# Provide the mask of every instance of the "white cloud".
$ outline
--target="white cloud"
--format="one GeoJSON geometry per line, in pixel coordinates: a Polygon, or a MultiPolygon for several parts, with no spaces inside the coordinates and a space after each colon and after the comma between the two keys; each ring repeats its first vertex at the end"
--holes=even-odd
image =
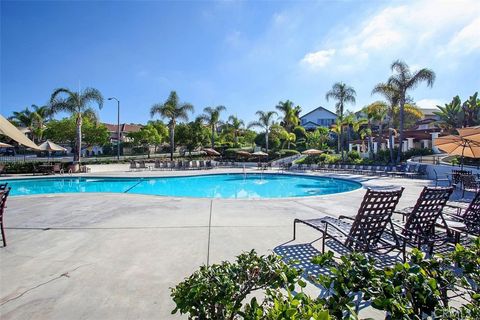
{"type": "Polygon", "coordinates": [[[420,108],[425,108],[429,109],[432,108],[436,108],[437,105],[443,106],[444,102],[442,100],[436,99],[423,99],[416,101],[416,103],[420,108]]]}
{"type": "Polygon", "coordinates": [[[469,53],[475,50],[480,49],[480,18],[477,18],[458,32],[451,40],[448,46],[451,50],[456,51],[463,50],[469,53]]]}
{"type": "Polygon", "coordinates": [[[306,54],[302,60],[301,61],[302,64],[312,68],[317,69],[325,67],[329,62],[335,54],[335,50],[333,49],[329,49],[327,50],[322,50],[306,54]]]}
{"type": "MultiPolygon", "coordinates": [[[[307,53],[302,60],[302,62],[309,58],[314,61],[319,60],[319,66],[323,67],[329,62],[336,65],[346,65],[361,68],[369,59],[378,63],[378,58],[392,58],[411,56],[425,59],[429,57],[443,59],[450,63],[460,55],[466,55],[480,50],[480,38],[479,34],[480,26],[480,1],[474,0],[440,1],[425,0],[421,1],[412,1],[406,4],[388,6],[365,18],[356,25],[349,27],[344,31],[337,27],[323,43],[323,47],[328,49],[307,53]],[[324,57],[324,52],[333,51],[339,54],[324,57]]],[[[356,68],[348,67],[352,71],[356,68]]]]}

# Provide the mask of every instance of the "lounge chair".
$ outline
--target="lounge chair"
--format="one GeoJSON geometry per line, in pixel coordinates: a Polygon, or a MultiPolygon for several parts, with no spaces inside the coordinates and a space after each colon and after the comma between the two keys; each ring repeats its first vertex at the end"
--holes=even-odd
{"type": "Polygon", "coordinates": [[[130,161],[130,165],[129,167],[130,171],[138,169],[137,168],[137,162],[133,160],[130,161]]]}
{"type": "Polygon", "coordinates": [[[1,191],[5,190],[8,186],[8,183],[3,183],[1,184],[0,185],[0,191],[1,191]]]}
{"type": "Polygon", "coordinates": [[[147,169],[147,167],[145,161],[141,160],[143,161],[139,161],[139,165],[138,168],[141,169],[147,169]]]}
{"type": "Polygon", "coordinates": [[[471,192],[475,193],[479,191],[480,189],[480,184],[472,174],[468,174],[470,175],[464,175],[462,178],[462,183],[461,181],[462,187],[462,197],[466,196],[465,195],[465,192],[471,192]]]}
{"type": "Polygon", "coordinates": [[[4,230],[3,214],[4,216],[6,202],[11,188],[6,186],[6,183],[5,185],[5,189],[1,190],[0,193],[0,228],[3,242],[3,246],[6,247],[7,243],[6,242],[6,238],[4,230]]]}
{"type": "Polygon", "coordinates": [[[53,165],[52,172],[53,170],[53,174],[60,173],[58,174],[63,173],[63,170],[61,164],[57,163],[56,163],[53,165]]]}
{"type": "MultiPolygon", "coordinates": [[[[399,230],[405,245],[409,244],[420,249],[422,245],[427,245],[429,249],[429,253],[432,254],[435,244],[439,243],[441,244],[450,240],[447,233],[442,232],[438,234],[435,227],[438,221],[442,221],[442,211],[453,191],[453,187],[424,187],[414,207],[410,208],[406,208],[396,212],[403,215],[405,222],[404,224],[394,224],[399,230]]],[[[448,227],[445,223],[444,227],[448,232],[448,227]]]]}
{"type": "Polygon", "coordinates": [[[396,249],[400,250],[404,254],[403,248],[393,229],[388,233],[387,229],[392,226],[391,217],[396,207],[403,192],[404,188],[393,190],[373,190],[369,188],[364,197],[357,214],[355,217],[340,216],[338,219],[333,217],[325,217],[314,219],[305,220],[299,219],[294,219],[294,231],[293,238],[296,239],[296,227],[297,223],[301,223],[311,227],[321,232],[322,236],[322,253],[325,249],[325,240],[332,239],[341,244],[348,249],[354,251],[385,253],[396,249]],[[344,220],[349,219],[354,222],[349,223],[344,220]]]}
{"type": "Polygon", "coordinates": [[[471,235],[476,236],[480,236],[480,191],[477,191],[471,202],[466,207],[464,206],[454,205],[447,203],[443,211],[444,222],[445,222],[449,229],[449,231],[453,232],[455,238],[455,242],[459,242],[461,234],[465,233],[471,235]]]}
{"type": "Polygon", "coordinates": [[[435,186],[439,186],[437,185],[442,182],[446,182],[448,184],[446,185],[451,185],[451,181],[448,177],[448,176],[443,177],[439,177],[439,176],[436,170],[433,168],[434,175],[435,177],[434,182],[435,180],[435,186]]]}

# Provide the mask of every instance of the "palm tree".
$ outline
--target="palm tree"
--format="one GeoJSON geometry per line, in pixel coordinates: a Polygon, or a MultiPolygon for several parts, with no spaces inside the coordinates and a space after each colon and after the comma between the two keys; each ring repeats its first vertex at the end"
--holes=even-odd
{"type": "Polygon", "coordinates": [[[292,132],[293,128],[299,124],[299,115],[301,111],[301,110],[300,106],[298,106],[294,107],[294,103],[289,100],[284,101],[286,102],[280,101],[276,107],[276,109],[283,113],[283,119],[281,123],[281,124],[287,131],[288,132],[292,132]]]}
{"type": "Polygon", "coordinates": [[[423,81],[427,81],[427,86],[432,87],[435,80],[435,73],[431,70],[427,68],[423,68],[415,72],[411,72],[408,65],[402,61],[398,60],[393,62],[391,66],[392,71],[396,73],[388,79],[387,83],[397,89],[399,93],[400,121],[399,130],[400,130],[399,145],[396,162],[399,163],[402,151],[401,145],[402,146],[404,135],[404,108],[407,96],[407,91],[413,89],[423,81]]]}
{"type": "Polygon", "coordinates": [[[392,85],[387,83],[378,83],[372,91],[372,95],[375,94],[380,94],[384,96],[388,103],[388,114],[389,122],[388,126],[389,130],[389,143],[390,163],[395,163],[393,152],[393,132],[394,134],[393,124],[395,109],[399,101],[400,93],[398,89],[392,85]]]}
{"type": "Polygon", "coordinates": [[[385,102],[377,101],[363,108],[362,111],[366,116],[368,121],[368,128],[370,133],[369,138],[369,146],[368,146],[370,153],[371,158],[374,156],[373,149],[372,144],[373,146],[373,135],[372,124],[377,123],[379,127],[379,132],[378,134],[381,139],[383,132],[383,123],[388,113],[388,108],[385,102]]]}
{"type": "Polygon", "coordinates": [[[81,157],[82,133],[82,124],[84,116],[89,116],[95,119],[97,118],[95,110],[89,105],[92,103],[96,103],[100,110],[103,106],[104,99],[100,91],[94,88],[86,88],[85,90],[76,92],[65,88],[57,88],[52,94],[50,100],[50,110],[52,115],[59,112],[66,112],[70,113],[75,117],[76,123],[76,136],[74,156],[74,162],[80,163],[81,157]]]}
{"type": "Polygon", "coordinates": [[[475,92],[474,95],[470,96],[468,100],[465,101],[462,105],[462,107],[464,115],[464,127],[468,127],[476,125],[478,122],[478,117],[480,109],[480,99],[476,97],[478,96],[478,92],[475,92]]]}
{"type": "Polygon", "coordinates": [[[278,116],[277,112],[273,111],[263,112],[265,111],[257,111],[256,114],[259,118],[259,120],[255,121],[252,122],[248,124],[248,128],[256,127],[264,129],[265,131],[266,152],[268,153],[268,140],[270,129],[275,123],[274,118],[274,116],[278,116]]]}
{"type": "Polygon", "coordinates": [[[444,107],[438,106],[436,107],[440,110],[433,113],[440,118],[437,122],[443,129],[451,133],[461,126],[464,120],[463,118],[464,116],[462,112],[462,106],[461,101],[458,95],[454,97],[450,103],[444,105],[444,107]]]}
{"type": "Polygon", "coordinates": [[[238,145],[238,137],[240,133],[240,132],[244,126],[244,121],[233,115],[230,115],[228,119],[228,123],[230,127],[233,132],[234,137],[234,141],[235,145],[238,145]]]}
{"type": "Polygon", "coordinates": [[[208,107],[204,108],[204,110],[205,114],[202,115],[198,118],[204,121],[210,126],[211,130],[211,146],[212,150],[214,148],[215,138],[215,133],[217,125],[219,122],[220,117],[220,113],[226,109],[224,106],[220,105],[216,107],[208,107]]]}
{"type": "Polygon", "coordinates": [[[44,129],[44,123],[47,118],[51,115],[49,106],[44,106],[40,107],[36,105],[32,105],[33,112],[28,107],[23,110],[19,112],[13,112],[13,115],[8,119],[12,122],[17,126],[25,127],[29,129],[32,135],[32,140],[39,142],[41,141],[44,129]]]}
{"type": "MultiPolygon", "coordinates": [[[[332,87],[332,89],[327,92],[325,97],[328,102],[331,99],[337,100],[336,107],[337,116],[343,121],[344,110],[345,104],[350,103],[355,104],[356,100],[355,99],[356,93],[353,87],[347,85],[341,82],[336,82],[332,87]]],[[[338,144],[340,148],[339,153],[340,151],[342,155],[342,159],[344,158],[343,135],[343,130],[340,126],[340,133],[338,136],[338,140],[339,140],[338,144]]]]}
{"type": "Polygon", "coordinates": [[[175,145],[174,141],[175,129],[176,124],[178,120],[188,121],[188,113],[194,111],[193,105],[186,103],[180,103],[177,93],[172,90],[167,100],[163,103],[159,103],[155,104],[151,107],[150,114],[152,118],[157,114],[159,114],[161,118],[169,119],[168,128],[169,126],[170,144],[170,158],[173,162],[173,156],[175,145]]]}

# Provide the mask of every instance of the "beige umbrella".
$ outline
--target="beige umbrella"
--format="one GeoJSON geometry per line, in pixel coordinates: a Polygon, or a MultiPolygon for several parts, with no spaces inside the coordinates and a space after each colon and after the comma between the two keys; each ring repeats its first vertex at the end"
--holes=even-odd
{"type": "Polygon", "coordinates": [[[0,116],[0,134],[6,135],[7,136],[19,143],[29,148],[33,149],[38,150],[38,146],[32,141],[28,138],[12,124],[5,118],[1,115],[0,116]]]}
{"type": "Polygon", "coordinates": [[[14,146],[11,145],[6,143],[0,142],[0,147],[3,148],[10,148],[14,146]]]}
{"type": "Polygon", "coordinates": [[[260,163],[260,157],[264,157],[268,156],[268,154],[262,151],[258,151],[251,154],[254,156],[258,156],[258,160],[260,163]]]}
{"type": "Polygon", "coordinates": [[[208,154],[206,155],[213,156],[220,156],[220,153],[213,149],[209,148],[205,148],[202,150],[208,154]]]}
{"type": "Polygon", "coordinates": [[[480,127],[466,127],[468,128],[457,129],[458,132],[461,137],[468,140],[473,141],[480,144],[480,127]]]}
{"type": "Polygon", "coordinates": [[[243,150],[240,150],[236,151],[236,154],[242,156],[248,157],[252,155],[251,153],[243,150]]]}
{"type": "Polygon", "coordinates": [[[302,154],[307,155],[318,155],[323,153],[323,151],[315,149],[310,149],[303,151],[302,154]]]}
{"type": "Polygon", "coordinates": [[[67,149],[48,140],[46,141],[40,145],[39,146],[39,150],[46,151],[63,151],[63,152],[67,151],[67,149]]]}
{"type": "Polygon", "coordinates": [[[434,145],[443,151],[451,155],[458,155],[462,157],[462,161],[461,165],[463,170],[463,157],[480,158],[480,144],[474,141],[469,140],[464,138],[460,136],[452,135],[448,135],[450,136],[439,137],[435,139],[434,145]]]}

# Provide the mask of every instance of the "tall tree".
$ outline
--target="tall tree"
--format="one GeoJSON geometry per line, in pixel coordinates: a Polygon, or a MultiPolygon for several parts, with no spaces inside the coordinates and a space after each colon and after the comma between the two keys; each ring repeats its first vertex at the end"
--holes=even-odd
{"type": "Polygon", "coordinates": [[[15,125],[25,127],[29,129],[32,135],[32,140],[37,143],[41,141],[43,133],[45,129],[45,123],[47,119],[51,114],[49,106],[42,106],[32,105],[32,111],[28,107],[21,111],[17,112],[18,111],[13,112],[13,115],[9,118],[15,125]]]}
{"type": "Polygon", "coordinates": [[[159,103],[155,104],[151,107],[150,114],[152,118],[158,113],[161,117],[169,120],[168,127],[169,127],[170,145],[170,159],[173,160],[173,155],[175,147],[175,127],[178,120],[188,121],[188,113],[194,111],[193,105],[186,103],[181,103],[177,94],[175,91],[171,91],[170,95],[164,103],[159,103]]]}
{"type": "Polygon", "coordinates": [[[301,111],[301,110],[300,106],[298,106],[294,107],[294,103],[289,100],[284,101],[286,102],[281,101],[277,104],[276,109],[283,113],[283,118],[281,124],[287,131],[288,132],[292,132],[293,128],[298,125],[300,121],[299,119],[299,115],[301,111]]]}
{"type": "Polygon", "coordinates": [[[399,101],[400,95],[399,89],[390,84],[386,83],[378,83],[372,91],[372,95],[375,94],[380,94],[384,97],[388,104],[388,115],[389,121],[388,125],[389,131],[389,143],[390,163],[395,163],[393,144],[393,135],[395,131],[393,127],[393,123],[394,119],[395,109],[397,106],[399,101]]]}
{"type": "Polygon", "coordinates": [[[278,116],[278,114],[274,111],[270,111],[266,112],[262,111],[257,111],[256,114],[259,118],[257,121],[254,121],[248,124],[248,128],[256,127],[261,128],[265,130],[265,138],[266,148],[267,154],[269,149],[268,143],[269,137],[269,133],[271,128],[275,123],[274,117],[278,116]]]}
{"type": "Polygon", "coordinates": [[[407,92],[417,87],[422,82],[426,82],[428,87],[432,87],[435,80],[435,73],[431,70],[427,68],[423,68],[417,71],[412,72],[407,64],[402,61],[398,60],[392,63],[391,68],[394,73],[388,80],[387,83],[397,89],[399,93],[400,121],[399,129],[400,133],[399,141],[399,145],[396,162],[400,162],[402,150],[402,145],[404,137],[404,107],[406,103],[407,96],[407,92]]]}
{"type": "Polygon", "coordinates": [[[433,113],[440,118],[437,122],[440,127],[447,131],[451,133],[457,128],[461,127],[463,120],[464,115],[462,111],[462,106],[461,101],[459,96],[457,94],[450,103],[446,104],[442,107],[437,105],[438,111],[433,113]]]}
{"type": "Polygon", "coordinates": [[[470,96],[468,100],[467,100],[462,104],[462,108],[464,115],[464,126],[467,127],[473,126],[478,124],[479,119],[480,105],[480,99],[476,96],[478,96],[478,92],[475,92],[474,95],[470,96]]]}
{"type": "Polygon", "coordinates": [[[97,118],[95,110],[91,105],[92,103],[97,105],[100,110],[103,106],[104,99],[100,91],[94,88],[86,88],[85,90],[73,91],[67,88],[58,88],[51,94],[50,103],[51,113],[54,114],[60,112],[67,112],[71,114],[75,117],[76,125],[76,136],[74,158],[74,162],[80,163],[81,159],[82,135],[82,124],[84,116],[89,116],[95,119],[97,118]]]}
{"type": "MultiPolygon", "coordinates": [[[[337,101],[336,105],[336,109],[337,117],[339,117],[341,122],[342,120],[343,122],[344,112],[345,105],[349,103],[355,104],[356,100],[356,93],[353,87],[349,86],[342,82],[336,82],[332,87],[332,89],[327,92],[325,97],[328,102],[331,98],[337,101]]],[[[340,132],[338,136],[339,142],[338,144],[340,148],[339,153],[340,151],[342,155],[342,160],[344,157],[343,134],[343,129],[344,128],[340,127],[340,132]]]]}
{"type": "Polygon", "coordinates": [[[220,120],[220,114],[221,112],[226,110],[225,106],[220,105],[219,106],[213,107],[208,107],[204,108],[204,114],[202,114],[199,118],[207,123],[211,130],[211,148],[213,149],[215,145],[215,134],[217,126],[220,120]]]}
{"type": "Polygon", "coordinates": [[[233,115],[230,115],[228,119],[228,124],[232,131],[233,132],[234,140],[235,145],[238,145],[238,137],[240,134],[240,132],[244,126],[244,121],[233,115]]]}
{"type": "Polygon", "coordinates": [[[374,158],[373,147],[373,132],[372,125],[377,124],[379,129],[378,134],[381,140],[383,136],[383,123],[388,113],[388,107],[386,103],[381,101],[377,101],[363,108],[362,111],[366,115],[368,122],[368,130],[364,131],[369,138],[369,145],[368,147],[370,152],[370,156],[374,158]]]}

